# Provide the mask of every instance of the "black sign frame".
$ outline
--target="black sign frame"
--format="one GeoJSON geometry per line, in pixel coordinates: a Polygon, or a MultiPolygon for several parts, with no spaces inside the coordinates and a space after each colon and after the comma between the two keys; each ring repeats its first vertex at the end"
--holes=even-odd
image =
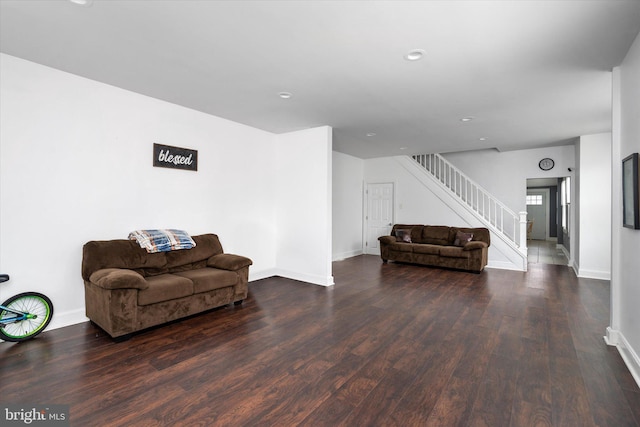
{"type": "Polygon", "coordinates": [[[196,171],[198,170],[198,151],[190,149],[154,143],[153,146],[153,167],[159,167],[196,171]]]}

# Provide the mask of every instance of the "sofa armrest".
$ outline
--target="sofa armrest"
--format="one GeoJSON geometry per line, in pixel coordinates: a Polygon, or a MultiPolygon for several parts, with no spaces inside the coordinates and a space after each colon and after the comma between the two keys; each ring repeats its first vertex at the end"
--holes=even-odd
{"type": "Polygon", "coordinates": [[[380,236],[378,239],[381,243],[386,244],[391,244],[396,242],[397,241],[396,237],[392,236],[380,236]]]}
{"type": "Polygon", "coordinates": [[[463,250],[468,251],[476,249],[480,249],[488,247],[488,243],[481,241],[471,241],[467,243],[463,246],[463,250]]]}
{"type": "Polygon", "coordinates": [[[147,289],[149,285],[142,275],[132,270],[115,268],[107,268],[98,270],[91,274],[89,281],[99,287],[110,290],[117,289],[147,289]]]}
{"type": "Polygon", "coordinates": [[[207,260],[207,266],[232,271],[236,271],[249,266],[252,265],[252,260],[246,257],[238,255],[230,254],[222,253],[224,254],[218,254],[211,257],[207,260]]]}

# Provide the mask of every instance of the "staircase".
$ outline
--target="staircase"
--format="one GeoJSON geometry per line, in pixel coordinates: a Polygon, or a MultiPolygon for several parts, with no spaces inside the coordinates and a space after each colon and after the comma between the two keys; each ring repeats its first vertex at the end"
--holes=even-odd
{"type": "Polygon", "coordinates": [[[526,212],[516,213],[502,203],[498,199],[472,180],[461,171],[438,154],[412,155],[413,164],[418,166],[417,170],[410,170],[415,175],[423,175],[429,181],[439,187],[447,195],[439,198],[457,212],[461,207],[492,232],[492,246],[496,243],[501,246],[500,250],[506,258],[520,270],[526,271],[527,267],[526,212]]]}

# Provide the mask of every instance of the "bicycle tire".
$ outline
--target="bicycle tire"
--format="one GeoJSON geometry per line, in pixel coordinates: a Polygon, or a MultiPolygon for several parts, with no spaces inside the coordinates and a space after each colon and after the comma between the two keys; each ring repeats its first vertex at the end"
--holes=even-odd
{"type": "MultiPolygon", "coordinates": [[[[5,301],[2,305],[6,307],[17,311],[29,313],[36,317],[6,324],[0,326],[0,339],[12,342],[21,342],[33,338],[44,330],[51,321],[53,313],[53,305],[50,299],[46,296],[40,293],[34,292],[25,292],[14,296],[5,301]]],[[[4,319],[12,316],[14,314],[2,309],[0,312],[0,318],[4,319]]]]}

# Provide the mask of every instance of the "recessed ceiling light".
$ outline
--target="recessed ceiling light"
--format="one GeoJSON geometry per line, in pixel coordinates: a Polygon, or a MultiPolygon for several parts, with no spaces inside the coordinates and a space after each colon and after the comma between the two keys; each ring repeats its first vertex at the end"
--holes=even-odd
{"type": "Polygon", "coordinates": [[[406,147],[401,147],[398,149],[402,150],[406,150],[408,148],[406,147]]]}
{"type": "Polygon", "coordinates": [[[371,137],[376,136],[376,133],[370,132],[366,134],[367,137],[371,137]]]}
{"type": "Polygon", "coordinates": [[[288,92],[282,92],[278,93],[278,96],[283,99],[290,99],[292,97],[292,93],[288,92]]]}
{"type": "Polygon", "coordinates": [[[405,54],[404,58],[409,61],[417,61],[423,58],[426,53],[423,49],[414,49],[405,54]]]}
{"type": "Polygon", "coordinates": [[[68,0],[72,3],[83,6],[90,6],[93,2],[93,0],[68,0]]]}
{"type": "Polygon", "coordinates": [[[475,119],[473,118],[475,117],[469,116],[465,117],[464,117],[460,119],[460,121],[465,122],[469,122],[475,119]]]}
{"type": "Polygon", "coordinates": [[[486,137],[480,137],[479,140],[481,141],[485,141],[489,139],[486,137]]]}

